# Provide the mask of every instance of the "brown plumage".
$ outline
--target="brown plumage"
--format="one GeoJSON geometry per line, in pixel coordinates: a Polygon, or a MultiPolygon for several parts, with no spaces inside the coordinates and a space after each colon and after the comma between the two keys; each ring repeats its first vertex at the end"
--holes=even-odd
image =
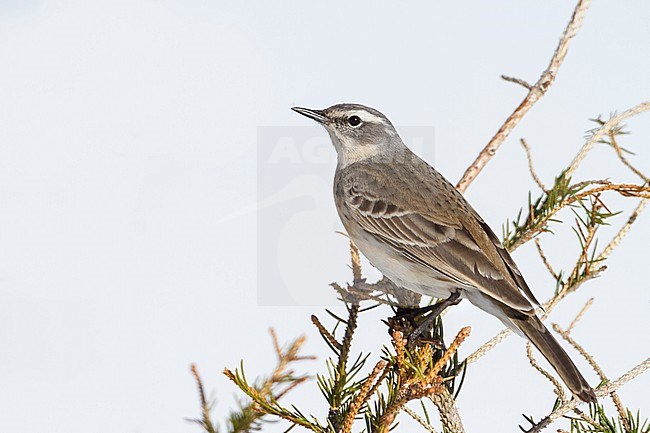
{"type": "Polygon", "coordinates": [[[574,395],[586,402],[596,401],[595,394],[569,357],[536,315],[535,308],[539,304],[514,261],[490,228],[459,192],[442,175],[413,153],[404,145],[391,124],[380,112],[357,105],[346,104],[331,107],[312,116],[313,110],[298,111],[317,120],[326,127],[338,152],[339,160],[334,183],[334,192],[337,209],[343,223],[351,238],[370,262],[397,285],[420,293],[444,299],[457,291],[475,305],[500,319],[506,325],[531,341],[553,367],[574,395]],[[360,118],[346,126],[345,121],[352,116],[360,118]]]}

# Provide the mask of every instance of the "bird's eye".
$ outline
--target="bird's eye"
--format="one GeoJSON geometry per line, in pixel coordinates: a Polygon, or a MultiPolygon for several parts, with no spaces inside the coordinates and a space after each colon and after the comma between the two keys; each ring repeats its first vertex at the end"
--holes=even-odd
{"type": "Polygon", "coordinates": [[[359,116],[354,115],[352,116],[351,116],[347,119],[350,126],[355,127],[359,126],[361,124],[361,120],[359,116]]]}

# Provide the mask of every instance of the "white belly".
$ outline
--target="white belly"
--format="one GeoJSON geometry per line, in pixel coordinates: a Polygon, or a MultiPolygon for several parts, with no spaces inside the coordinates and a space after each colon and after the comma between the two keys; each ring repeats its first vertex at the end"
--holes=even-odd
{"type": "Polygon", "coordinates": [[[441,274],[431,269],[407,260],[389,247],[377,240],[371,235],[362,230],[355,228],[353,224],[346,224],[348,233],[355,244],[371,264],[397,285],[420,294],[442,299],[448,298],[453,290],[459,289],[458,284],[451,283],[441,274]]]}

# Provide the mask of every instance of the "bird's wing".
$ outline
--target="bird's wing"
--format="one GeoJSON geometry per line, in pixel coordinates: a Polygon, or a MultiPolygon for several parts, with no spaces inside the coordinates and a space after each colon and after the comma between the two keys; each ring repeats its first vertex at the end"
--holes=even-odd
{"type": "MultiPolygon", "coordinates": [[[[349,187],[340,188],[339,194],[352,217],[365,231],[391,247],[406,259],[441,273],[461,286],[475,287],[490,298],[526,315],[534,314],[530,300],[535,301],[534,297],[527,298],[520,289],[528,296],[530,291],[513,261],[494,234],[458,193],[461,202],[453,203],[459,198],[452,194],[451,202],[437,206],[428,206],[421,201],[415,203],[400,191],[400,181],[396,180],[380,189],[366,181],[348,183],[349,187]],[[455,205],[462,205],[468,212],[448,212],[455,205]]],[[[451,197],[446,193],[445,200],[451,197]]]]}
{"type": "Polygon", "coordinates": [[[479,215],[474,212],[476,218],[483,231],[488,237],[489,240],[495,248],[506,267],[510,275],[529,300],[533,302],[537,306],[541,306],[541,304],[534,295],[523,277],[521,272],[509,253],[503,246],[501,242],[489,226],[479,215]]]}

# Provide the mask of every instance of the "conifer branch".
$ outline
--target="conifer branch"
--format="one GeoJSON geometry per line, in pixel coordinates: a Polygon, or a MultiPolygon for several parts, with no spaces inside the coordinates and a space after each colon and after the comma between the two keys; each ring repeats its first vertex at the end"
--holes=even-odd
{"type": "MultiPolygon", "coordinates": [[[[587,352],[584,348],[571,337],[570,330],[574,324],[582,315],[586,309],[584,307],[566,331],[562,330],[558,324],[554,323],[552,325],[554,330],[559,333],[562,337],[578,351],[598,375],[602,383],[607,383],[610,381],[600,366],[596,361],[592,355],[587,352]]],[[[619,417],[624,427],[626,432],[630,432],[630,423],[627,414],[618,394],[614,390],[609,394],[619,414],[619,417]]],[[[586,307],[588,307],[589,303],[587,303],[586,307]]]]}
{"type": "Polygon", "coordinates": [[[611,131],[615,131],[623,121],[636,115],[644,112],[650,110],[650,102],[643,102],[619,114],[612,117],[598,128],[590,132],[588,138],[570,164],[566,171],[567,176],[572,176],[580,164],[591,150],[595,144],[601,141],[603,137],[609,135],[611,131]]]}
{"type": "Polygon", "coordinates": [[[201,407],[201,418],[192,420],[193,421],[202,426],[206,433],[218,433],[212,422],[211,417],[211,409],[206,397],[202,380],[198,372],[198,370],[195,364],[191,364],[190,370],[192,374],[195,379],[199,395],[199,399],[201,407]]]}
{"type": "Polygon", "coordinates": [[[354,421],[359,412],[373,394],[373,392],[381,382],[385,376],[379,374],[386,371],[387,361],[379,361],[375,366],[372,372],[365,380],[363,385],[351,404],[350,409],[345,418],[341,428],[341,433],[347,433],[351,432],[354,421]],[[375,379],[379,376],[378,380],[375,379]]]}
{"type": "Polygon", "coordinates": [[[464,433],[465,431],[461,418],[455,403],[455,399],[447,389],[443,388],[440,393],[435,394],[430,398],[436,406],[440,415],[440,418],[445,432],[452,433],[464,433]]]}
{"type": "MultiPolygon", "coordinates": [[[[589,226],[585,228],[590,235],[590,240],[581,235],[581,222],[577,223],[576,234],[579,236],[582,248],[580,258],[566,279],[562,272],[555,272],[538,244],[538,251],[546,267],[556,280],[555,294],[543,304],[545,311],[544,318],[569,294],[574,292],[585,282],[596,277],[606,269],[603,263],[620,243],[647,205],[650,193],[649,186],[645,184],[617,184],[604,180],[594,180],[584,181],[573,184],[567,174],[576,168],[596,142],[606,134],[624,134],[620,125],[623,120],[650,108],[650,103],[644,103],[613,117],[595,130],[589,132],[587,141],[574,158],[568,169],[560,173],[551,188],[535,200],[529,199],[528,216],[522,221],[522,210],[512,222],[507,222],[504,227],[504,246],[511,251],[542,234],[550,231],[548,224],[556,221],[556,216],[562,209],[582,209],[589,226]],[[599,226],[607,224],[609,219],[617,214],[609,211],[602,201],[601,194],[608,191],[613,191],[624,197],[640,197],[638,205],[600,253],[596,254],[595,247],[591,250],[584,248],[585,244],[591,245],[594,240],[595,231],[599,226]]],[[[467,363],[472,363],[479,359],[511,334],[510,330],[504,329],[485,343],[467,358],[467,363]]]]}
{"type": "MultiPolygon", "coordinates": [[[[650,358],[647,358],[614,381],[602,384],[595,390],[597,397],[603,397],[618,389],[650,368],[650,358]]],[[[537,433],[545,429],[558,419],[581,404],[583,402],[573,399],[560,405],[538,422],[533,424],[525,433],[537,433]]],[[[600,405],[599,409],[604,411],[600,405]]]]}
{"type": "MultiPolygon", "coordinates": [[[[313,356],[300,356],[299,352],[305,340],[303,336],[292,342],[286,349],[282,349],[279,345],[275,331],[271,329],[270,331],[278,360],[277,364],[271,375],[261,380],[255,385],[249,384],[244,375],[243,366],[233,372],[228,369],[224,369],[224,374],[232,381],[247,395],[251,398],[251,402],[245,403],[240,402],[238,410],[231,412],[226,420],[228,433],[244,433],[260,429],[265,421],[264,415],[274,415],[291,421],[309,428],[313,431],[325,431],[317,428],[317,424],[308,420],[298,411],[292,411],[281,406],[278,401],[289,392],[307,380],[307,376],[296,375],[291,367],[293,363],[304,360],[314,360],[313,356]]],[[[192,420],[201,426],[207,433],[216,433],[220,431],[212,421],[211,406],[207,400],[202,381],[196,366],[192,364],[191,371],[197,384],[202,418],[192,420]]]]}
{"type": "MultiPolygon", "coordinates": [[[[361,313],[380,304],[396,307],[415,307],[420,305],[421,296],[397,286],[385,277],[372,284],[363,278],[359,250],[351,242],[350,249],[352,284],[331,284],[347,308],[347,317],[340,317],[328,310],[335,322],[331,330],[313,314],[311,320],[334,355],[326,361],[327,373],[317,376],[316,384],[328,404],[327,418],[322,421],[292,405],[284,405],[279,402],[287,393],[307,380],[307,376],[296,375],[291,368],[293,362],[308,358],[297,355],[305,339],[299,338],[283,350],[272,330],[274,349],[279,361],[274,371],[266,378],[250,383],[244,373],[243,364],[233,371],[225,369],[224,374],[251,399],[228,417],[228,433],[238,433],[259,430],[267,416],[288,421],[292,427],[299,426],[318,433],[351,433],[363,417],[366,433],[388,432],[396,426],[398,415],[404,411],[429,432],[434,432],[424,405],[426,421],[406,405],[413,400],[431,400],[436,407],[445,432],[464,433],[463,424],[454,400],[462,385],[467,365],[477,360],[510,334],[510,330],[503,330],[460,363],[457,350],[469,333],[469,328],[462,328],[449,347],[445,350],[442,317],[438,317],[422,342],[407,341],[403,336],[423,321],[421,316],[405,318],[398,315],[388,320],[392,342],[372,369],[366,365],[372,354],[355,353],[353,347],[361,313]],[[343,336],[337,336],[338,327],[343,328],[343,336]],[[373,305],[361,307],[366,301],[373,305]]],[[[527,206],[504,228],[503,244],[510,252],[534,238],[540,258],[555,281],[554,293],[543,305],[542,320],[565,298],[605,270],[604,263],[628,232],[650,200],[650,186],[647,176],[630,162],[616,138],[623,133],[622,121],[650,109],[650,102],[644,102],[605,121],[597,118],[598,127],[588,133],[583,145],[565,170],[559,173],[548,188],[535,172],[530,146],[522,139],[531,177],[542,193],[529,197],[527,206]],[[574,213],[573,228],[581,249],[569,272],[555,271],[541,247],[539,236],[550,232],[564,209],[574,213]],[[573,181],[572,176],[597,142],[610,144],[618,158],[642,183],[618,183],[607,180],[573,181]],[[608,224],[617,213],[610,211],[604,200],[609,194],[640,199],[636,207],[603,249],[598,248],[598,228],[608,224]]],[[[596,391],[597,396],[611,396],[618,411],[618,421],[609,418],[601,404],[593,405],[587,413],[580,411],[577,399],[567,400],[560,382],[536,363],[529,344],[526,351],[531,364],[553,384],[558,399],[552,411],[538,422],[529,417],[531,433],[540,431],[571,411],[571,433],[650,432],[642,422],[623,406],[615,391],[650,367],[650,358],[614,381],[609,381],[594,359],[569,334],[589,306],[591,300],[564,331],[556,325],[556,330],[592,364],[603,381],[596,391]]],[[[520,78],[502,77],[527,89],[528,93],[468,168],[456,187],[461,191],[465,191],[528,111],[546,92],[553,83],[567,52],[570,41],[581,26],[590,1],[579,0],[546,69],[534,85],[520,78]]],[[[197,422],[208,433],[219,433],[211,419],[210,405],[206,398],[202,381],[194,365],[192,370],[198,389],[202,416],[197,422]]]]}
{"type": "MultiPolygon", "coordinates": [[[[444,368],[449,362],[465,339],[469,336],[470,328],[466,327],[461,329],[449,347],[435,363],[431,363],[432,349],[430,345],[408,349],[400,331],[393,331],[393,344],[396,354],[393,359],[393,363],[396,374],[392,396],[389,403],[384,407],[381,414],[377,418],[378,433],[388,432],[392,427],[397,415],[409,401],[425,398],[431,398],[438,407],[444,425],[444,418],[452,418],[457,411],[452,396],[450,403],[445,396],[450,396],[449,391],[443,384],[444,377],[440,375],[444,368]],[[445,405],[438,406],[444,399],[445,405]]],[[[460,433],[457,429],[451,431],[460,433]]]]}

